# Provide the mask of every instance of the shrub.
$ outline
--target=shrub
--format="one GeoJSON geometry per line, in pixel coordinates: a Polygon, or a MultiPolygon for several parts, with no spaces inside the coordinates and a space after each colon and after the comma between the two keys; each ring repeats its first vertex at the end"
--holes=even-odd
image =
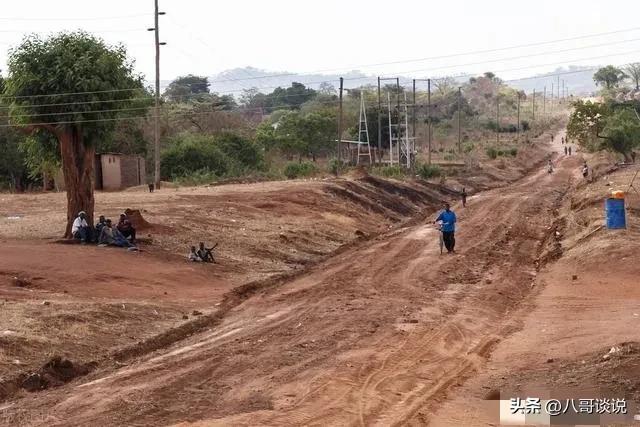
{"type": "Polygon", "coordinates": [[[398,165],[392,165],[388,166],[377,167],[372,171],[375,173],[381,175],[388,178],[393,178],[400,179],[404,177],[406,173],[404,168],[398,165]]]}
{"type": "Polygon", "coordinates": [[[528,121],[524,120],[522,120],[521,123],[521,127],[523,131],[528,131],[530,129],[530,125],[528,121]]]}
{"type": "Polygon", "coordinates": [[[498,156],[498,150],[497,150],[493,147],[488,147],[486,150],[486,155],[492,159],[496,159],[498,156]]]}
{"type": "Polygon", "coordinates": [[[228,157],[232,159],[243,169],[260,170],[264,168],[262,151],[255,143],[248,139],[238,135],[227,132],[213,138],[214,144],[220,148],[228,157]]]}
{"type": "Polygon", "coordinates": [[[516,157],[518,153],[518,149],[514,147],[508,150],[508,154],[512,156],[512,157],[516,157]]]}
{"type": "Polygon", "coordinates": [[[338,167],[340,167],[340,170],[344,170],[347,166],[347,163],[344,162],[334,158],[329,161],[327,167],[327,171],[328,169],[329,173],[334,174],[334,175],[338,173],[338,167]]]}
{"type": "Polygon", "coordinates": [[[455,158],[456,157],[452,154],[447,154],[444,156],[444,160],[447,161],[453,161],[455,158]]]}
{"type": "Polygon", "coordinates": [[[306,177],[314,174],[317,170],[316,166],[311,162],[288,162],[285,167],[283,173],[288,179],[293,179],[301,177],[306,177]]]}
{"type": "Polygon", "coordinates": [[[464,153],[470,153],[475,148],[473,143],[467,143],[469,144],[465,144],[463,148],[464,153]]]}
{"type": "Polygon", "coordinates": [[[193,186],[212,183],[220,177],[213,172],[206,169],[201,169],[182,176],[174,177],[173,181],[181,185],[189,186],[193,186]]]}
{"type": "Polygon", "coordinates": [[[197,135],[183,135],[172,140],[169,147],[162,152],[161,171],[162,176],[166,178],[174,179],[192,174],[196,172],[205,170],[209,173],[219,177],[224,175],[228,172],[231,160],[223,151],[213,144],[210,137],[197,135]]]}
{"type": "Polygon", "coordinates": [[[424,179],[429,179],[435,177],[442,176],[442,171],[440,167],[435,165],[422,164],[418,166],[416,171],[419,176],[424,179]]]}

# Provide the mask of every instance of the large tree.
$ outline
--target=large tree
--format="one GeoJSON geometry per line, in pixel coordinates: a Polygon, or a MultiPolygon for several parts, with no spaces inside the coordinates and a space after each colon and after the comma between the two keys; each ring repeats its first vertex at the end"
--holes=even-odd
{"type": "Polygon", "coordinates": [[[611,89],[615,88],[622,82],[625,77],[625,73],[620,69],[612,65],[608,65],[608,66],[601,68],[594,74],[593,79],[596,84],[603,86],[607,89],[611,89]]]}
{"type": "Polygon", "coordinates": [[[636,90],[640,90],[640,63],[636,62],[637,63],[631,63],[626,66],[624,70],[627,76],[634,84],[636,90]]]}
{"type": "Polygon", "coordinates": [[[164,96],[168,101],[175,102],[187,102],[191,100],[197,100],[202,99],[202,95],[210,94],[208,78],[206,77],[189,74],[189,75],[179,77],[172,81],[164,92],[164,96]]]}
{"type": "Polygon", "coordinates": [[[54,137],[59,145],[67,195],[67,225],[65,236],[70,238],[73,219],[79,211],[86,211],[89,220],[93,221],[94,203],[94,161],[97,142],[111,135],[115,123],[123,114],[130,117],[143,115],[147,107],[132,103],[132,98],[138,98],[144,94],[142,78],[134,72],[132,60],[128,60],[124,46],[109,46],[102,40],[83,32],[57,34],[45,39],[35,36],[27,37],[17,48],[10,50],[8,64],[8,77],[5,83],[3,99],[10,104],[10,115],[13,123],[20,125],[33,136],[44,133],[54,137]]]}

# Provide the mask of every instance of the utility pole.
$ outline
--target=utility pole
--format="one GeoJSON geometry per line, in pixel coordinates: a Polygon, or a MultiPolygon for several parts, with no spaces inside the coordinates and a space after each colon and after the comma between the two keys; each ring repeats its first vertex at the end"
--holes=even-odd
{"type": "Polygon", "coordinates": [[[532,125],[535,120],[535,97],[536,93],[535,89],[533,89],[532,96],[532,115],[531,119],[532,125]]]}
{"type": "Polygon", "coordinates": [[[377,78],[378,85],[377,89],[378,101],[378,112],[377,116],[378,122],[378,163],[380,164],[382,161],[382,136],[381,113],[381,94],[380,77],[377,78]]]}
{"type": "Polygon", "coordinates": [[[412,135],[415,145],[416,131],[416,114],[417,116],[416,109],[416,81],[417,80],[413,79],[413,99],[412,120],[412,135]]]}
{"type": "Polygon", "coordinates": [[[431,165],[431,151],[432,145],[431,122],[431,79],[427,79],[428,88],[427,109],[427,120],[428,124],[427,128],[428,134],[428,164],[431,165]]]}
{"type": "Polygon", "coordinates": [[[343,77],[340,77],[339,96],[339,107],[338,130],[337,155],[337,160],[336,177],[339,173],[341,164],[341,140],[342,136],[343,116],[343,77]]]}
{"type": "Polygon", "coordinates": [[[546,116],[546,86],[544,86],[543,93],[543,118],[547,117],[546,116]]]}
{"type": "Polygon", "coordinates": [[[565,82],[563,78],[562,83],[562,98],[564,101],[565,95],[565,82]]]}
{"type": "Polygon", "coordinates": [[[154,0],[154,27],[147,30],[155,32],[155,96],[154,119],[154,185],[155,189],[159,189],[161,180],[160,171],[160,132],[159,125],[160,103],[160,46],[167,44],[164,42],[160,42],[159,29],[159,15],[165,15],[165,12],[160,12],[159,7],[158,0],[154,0]]]}
{"type": "Polygon", "coordinates": [[[550,102],[550,108],[553,113],[553,107],[554,89],[554,84],[552,81],[551,85],[550,102]]]}
{"type": "Polygon", "coordinates": [[[500,141],[500,125],[499,106],[500,106],[499,101],[499,92],[496,97],[496,141],[498,145],[500,141]]]}
{"type": "Polygon", "coordinates": [[[458,87],[457,111],[458,113],[458,151],[460,155],[462,153],[461,140],[461,87],[458,87]]]}
{"type": "Polygon", "coordinates": [[[558,97],[557,95],[558,100],[558,104],[560,104],[560,76],[558,73],[557,78],[557,91],[558,97]]]}
{"type": "Polygon", "coordinates": [[[520,92],[518,92],[517,95],[517,132],[518,138],[519,140],[520,130],[520,92]]]}

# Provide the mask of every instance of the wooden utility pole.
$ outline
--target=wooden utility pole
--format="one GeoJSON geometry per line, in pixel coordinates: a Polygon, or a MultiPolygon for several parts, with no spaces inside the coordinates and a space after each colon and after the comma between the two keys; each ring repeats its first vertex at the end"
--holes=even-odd
{"type": "Polygon", "coordinates": [[[461,140],[461,87],[459,87],[458,90],[457,108],[458,116],[458,151],[460,155],[462,153],[461,140]]]}
{"type": "Polygon", "coordinates": [[[532,101],[532,124],[535,120],[535,97],[536,93],[534,88],[533,92],[532,101]]]}
{"type": "Polygon", "coordinates": [[[562,83],[562,98],[564,101],[565,97],[565,82],[563,78],[562,83]]]}
{"type": "Polygon", "coordinates": [[[432,147],[431,121],[431,79],[427,79],[428,88],[427,107],[427,120],[428,124],[427,128],[428,136],[428,164],[431,164],[431,159],[432,155],[431,151],[432,147]]]}
{"type": "Polygon", "coordinates": [[[338,131],[337,154],[337,162],[336,175],[338,175],[340,170],[341,164],[341,140],[342,136],[343,116],[343,77],[340,77],[339,96],[339,108],[338,127],[338,131]]]}
{"type": "Polygon", "coordinates": [[[156,189],[159,189],[161,180],[160,171],[160,134],[159,125],[160,103],[160,49],[159,26],[159,14],[160,16],[158,0],[154,0],[155,44],[155,97],[154,120],[154,185],[156,189]]]}
{"type": "Polygon", "coordinates": [[[519,139],[520,131],[520,92],[518,92],[517,95],[517,133],[519,139]]]}
{"type": "Polygon", "coordinates": [[[496,97],[496,141],[498,145],[500,142],[500,125],[499,106],[500,106],[499,101],[499,92],[496,97]]]}
{"type": "Polygon", "coordinates": [[[544,86],[543,91],[543,118],[546,117],[546,86],[544,86]]]}
{"type": "Polygon", "coordinates": [[[416,125],[417,121],[416,116],[417,115],[416,108],[416,81],[417,80],[413,79],[413,95],[412,100],[413,98],[412,117],[412,135],[415,145],[416,131],[416,125]]]}
{"type": "Polygon", "coordinates": [[[381,94],[380,77],[377,78],[378,86],[377,90],[378,102],[378,112],[377,116],[378,122],[378,163],[380,164],[382,161],[382,135],[381,112],[381,94]]]}
{"type": "Polygon", "coordinates": [[[554,84],[552,81],[551,85],[550,102],[550,108],[553,114],[553,107],[554,89],[554,84]]]}
{"type": "Polygon", "coordinates": [[[558,73],[557,78],[557,94],[558,104],[560,104],[560,76],[558,73]]]}

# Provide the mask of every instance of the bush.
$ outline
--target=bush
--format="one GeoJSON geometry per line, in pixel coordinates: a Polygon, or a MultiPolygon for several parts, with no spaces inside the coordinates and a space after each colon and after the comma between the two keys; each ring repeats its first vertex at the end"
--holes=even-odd
{"type": "Polygon", "coordinates": [[[508,154],[512,156],[512,157],[516,157],[518,153],[518,149],[514,147],[508,150],[508,154]]]}
{"type": "Polygon", "coordinates": [[[528,131],[530,129],[530,125],[528,121],[524,120],[522,120],[521,123],[521,127],[523,131],[528,131]]]}
{"type": "Polygon", "coordinates": [[[492,159],[496,159],[498,156],[498,150],[497,150],[493,147],[489,147],[486,149],[486,153],[488,157],[492,159]]]}
{"type": "Polygon", "coordinates": [[[206,169],[202,169],[179,177],[174,177],[173,181],[180,185],[190,186],[194,186],[211,183],[217,180],[220,177],[213,172],[206,169]]]}
{"type": "Polygon", "coordinates": [[[166,178],[174,179],[190,175],[198,171],[205,171],[218,177],[225,175],[228,171],[232,160],[221,150],[213,144],[210,137],[198,135],[182,135],[172,140],[169,147],[162,152],[161,167],[161,175],[166,178]]]}
{"type": "Polygon", "coordinates": [[[475,148],[473,143],[468,143],[464,145],[463,149],[464,153],[470,153],[475,148]]]}
{"type": "Polygon", "coordinates": [[[329,161],[327,166],[327,170],[332,174],[336,175],[338,172],[338,167],[340,167],[340,170],[344,171],[348,164],[344,162],[334,158],[329,161]]]}
{"type": "Polygon", "coordinates": [[[388,178],[392,178],[399,179],[404,178],[406,174],[405,169],[398,165],[393,165],[391,166],[384,166],[373,169],[373,172],[388,178]]]}
{"type": "Polygon", "coordinates": [[[421,164],[416,171],[419,176],[424,179],[429,179],[435,177],[442,176],[442,171],[440,167],[436,165],[421,164]]]}
{"type": "Polygon", "coordinates": [[[288,162],[285,167],[283,173],[288,179],[293,179],[301,177],[305,177],[309,176],[313,174],[317,171],[315,164],[308,162],[288,162]]]}
{"type": "Polygon", "coordinates": [[[218,136],[184,133],[172,138],[169,142],[169,147],[164,150],[161,155],[161,173],[164,178],[175,179],[192,176],[196,177],[203,174],[207,176],[215,175],[216,177],[241,175],[251,171],[264,169],[264,162],[261,149],[251,141],[240,136],[229,133],[218,136]]]}
{"type": "Polygon", "coordinates": [[[447,161],[453,161],[455,158],[456,157],[452,154],[447,154],[444,156],[444,160],[447,161]]]}

